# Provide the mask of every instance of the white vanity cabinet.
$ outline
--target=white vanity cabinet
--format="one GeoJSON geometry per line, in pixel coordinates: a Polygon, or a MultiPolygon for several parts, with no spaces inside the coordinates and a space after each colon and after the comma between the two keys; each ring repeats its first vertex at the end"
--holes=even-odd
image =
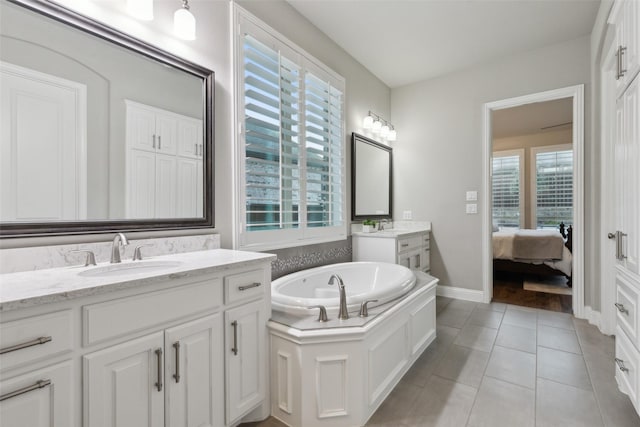
{"type": "Polygon", "coordinates": [[[430,272],[430,231],[426,229],[412,230],[384,231],[372,233],[364,233],[358,232],[352,233],[353,261],[372,261],[394,263],[425,272],[430,272]]]}
{"type": "Polygon", "coordinates": [[[1,426],[42,426],[221,427],[235,425],[251,412],[258,417],[268,415],[269,402],[265,391],[268,387],[266,326],[270,305],[270,265],[273,255],[215,250],[192,256],[200,262],[196,269],[164,275],[156,280],[137,276],[135,280],[115,283],[113,291],[104,291],[100,287],[82,291],[78,297],[56,296],[53,302],[21,309],[0,307],[0,347],[4,349],[44,338],[44,342],[0,355],[1,426]],[[232,260],[204,270],[202,265],[220,251],[222,260],[232,260]],[[23,394],[7,397],[9,393],[28,389],[23,394]],[[253,261],[247,263],[237,261],[245,258],[253,261]]]}

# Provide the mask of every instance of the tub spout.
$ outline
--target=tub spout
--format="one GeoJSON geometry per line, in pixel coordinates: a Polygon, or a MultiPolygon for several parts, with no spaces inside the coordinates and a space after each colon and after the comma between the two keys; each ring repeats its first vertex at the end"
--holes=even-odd
{"type": "Polygon", "coordinates": [[[340,295],[340,304],[338,316],[339,320],[345,320],[349,318],[347,307],[345,287],[344,283],[341,277],[337,274],[333,274],[330,278],[328,284],[331,285],[335,284],[335,280],[339,281],[338,282],[338,286],[340,295]]]}

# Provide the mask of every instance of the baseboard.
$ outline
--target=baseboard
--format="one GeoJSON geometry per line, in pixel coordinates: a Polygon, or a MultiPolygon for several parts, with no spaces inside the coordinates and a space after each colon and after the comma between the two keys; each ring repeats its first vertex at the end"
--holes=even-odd
{"type": "Polygon", "coordinates": [[[464,288],[438,285],[436,291],[436,295],[451,298],[470,301],[477,302],[483,302],[484,294],[481,290],[475,290],[464,288]]]}
{"type": "Polygon", "coordinates": [[[584,314],[584,319],[588,321],[588,323],[598,328],[600,332],[606,335],[612,334],[607,331],[603,331],[602,319],[601,312],[594,310],[589,306],[585,306],[583,314],[584,314]]]}

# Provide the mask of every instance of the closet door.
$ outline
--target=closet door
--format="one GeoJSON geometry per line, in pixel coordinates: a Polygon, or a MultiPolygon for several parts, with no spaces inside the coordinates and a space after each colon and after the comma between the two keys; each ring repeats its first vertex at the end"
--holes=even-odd
{"type": "Polygon", "coordinates": [[[146,151],[155,152],[157,147],[156,134],[156,122],[154,110],[144,108],[127,101],[126,139],[129,147],[146,151]]]}
{"type": "Polygon", "coordinates": [[[156,156],[153,152],[131,149],[129,151],[128,165],[129,171],[127,178],[127,218],[154,218],[155,214],[156,196],[156,185],[155,181],[156,169],[156,156]]]}
{"type": "Polygon", "coordinates": [[[150,216],[157,218],[176,218],[176,213],[177,165],[177,157],[170,155],[156,154],[155,199],[155,216],[150,216]]]}
{"type": "Polygon", "coordinates": [[[171,114],[167,114],[156,111],[156,135],[158,152],[175,155],[177,151],[178,135],[178,122],[176,116],[171,114]]]}
{"type": "Polygon", "coordinates": [[[198,210],[198,199],[201,195],[202,186],[198,184],[199,168],[202,169],[202,162],[196,159],[186,158],[178,158],[177,165],[177,207],[176,212],[178,217],[183,218],[201,217],[203,214],[202,210],[198,210]]]}

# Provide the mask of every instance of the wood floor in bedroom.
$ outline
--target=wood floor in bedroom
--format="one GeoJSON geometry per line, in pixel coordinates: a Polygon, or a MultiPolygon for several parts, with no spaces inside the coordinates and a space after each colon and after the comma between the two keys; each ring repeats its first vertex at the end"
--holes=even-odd
{"type": "Polygon", "coordinates": [[[526,277],[513,273],[496,272],[494,275],[493,294],[493,302],[497,302],[566,313],[572,313],[572,295],[562,295],[524,290],[523,283],[526,277]]]}

